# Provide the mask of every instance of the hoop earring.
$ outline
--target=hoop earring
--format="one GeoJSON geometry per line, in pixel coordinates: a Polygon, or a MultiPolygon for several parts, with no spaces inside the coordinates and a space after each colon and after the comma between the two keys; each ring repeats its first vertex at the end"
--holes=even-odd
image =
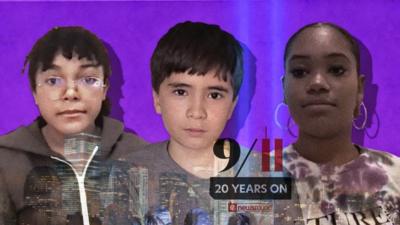
{"type": "Polygon", "coordinates": [[[275,109],[274,114],[274,121],[277,126],[281,129],[286,131],[293,137],[297,137],[297,135],[290,129],[294,126],[290,126],[292,119],[290,115],[285,126],[282,126],[278,119],[278,114],[281,107],[281,106],[286,105],[282,102],[280,103],[279,103],[275,109]]]}
{"type": "Polygon", "coordinates": [[[353,120],[353,127],[358,130],[362,130],[366,128],[365,127],[367,122],[368,116],[368,112],[366,107],[363,101],[360,105],[361,109],[362,108],[364,112],[364,120],[361,125],[362,126],[358,126],[355,122],[355,120],[353,120]]]}

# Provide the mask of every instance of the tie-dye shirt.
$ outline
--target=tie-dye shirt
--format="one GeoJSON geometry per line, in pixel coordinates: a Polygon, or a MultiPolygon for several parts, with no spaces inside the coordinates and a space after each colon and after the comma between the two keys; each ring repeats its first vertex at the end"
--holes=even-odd
{"type": "Polygon", "coordinates": [[[336,166],[323,164],[317,164],[302,157],[291,145],[284,149],[284,165],[289,174],[293,177],[294,181],[292,200],[282,201],[277,201],[275,205],[275,214],[276,220],[275,224],[316,225],[400,225],[400,158],[385,152],[361,148],[359,157],[350,162],[340,166],[336,166]]]}

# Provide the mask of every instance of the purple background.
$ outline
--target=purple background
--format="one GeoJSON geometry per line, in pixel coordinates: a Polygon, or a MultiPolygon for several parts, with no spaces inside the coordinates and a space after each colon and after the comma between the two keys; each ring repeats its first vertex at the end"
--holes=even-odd
{"type": "MultiPolygon", "coordinates": [[[[354,142],[370,147],[384,150],[400,155],[397,133],[400,122],[397,118],[400,111],[399,65],[400,41],[400,2],[392,1],[355,2],[343,1],[239,1],[155,2],[136,2],[0,2],[0,72],[1,76],[0,91],[1,112],[0,127],[0,134],[4,134],[22,125],[29,124],[38,114],[30,92],[27,76],[21,73],[25,57],[36,40],[54,26],[75,25],[83,26],[95,33],[107,44],[111,54],[114,73],[112,79],[110,94],[113,104],[113,116],[124,121],[127,127],[150,142],[164,139],[168,137],[163,128],[161,119],[154,111],[152,104],[149,65],[150,56],[159,38],[172,26],[178,22],[189,20],[219,24],[222,28],[232,33],[248,48],[246,60],[248,64],[245,84],[241,92],[241,101],[225,134],[234,137],[245,146],[250,146],[254,138],[263,138],[267,126],[269,137],[283,137],[285,146],[295,140],[288,131],[282,130],[274,123],[274,109],[282,100],[282,92],[280,77],[283,73],[282,59],[284,46],[289,36],[303,25],[318,21],[330,21],[346,28],[362,43],[362,71],[367,75],[366,94],[365,100],[368,110],[368,130],[361,132],[354,132],[354,142]]],[[[287,117],[287,110],[284,106],[278,115],[283,124],[287,117]]]]}

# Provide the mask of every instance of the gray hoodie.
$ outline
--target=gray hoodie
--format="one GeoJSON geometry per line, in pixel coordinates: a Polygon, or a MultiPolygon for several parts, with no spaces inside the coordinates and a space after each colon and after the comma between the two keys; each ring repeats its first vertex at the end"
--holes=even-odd
{"type": "Polygon", "coordinates": [[[118,121],[104,116],[101,137],[100,149],[93,153],[87,165],[86,174],[79,180],[79,176],[64,157],[52,151],[47,144],[40,130],[39,119],[26,127],[21,127],[10,133],[0,137],[0,224],[51,224],[87,224],[90,219],[90,224],[125,224],[133,224],[134,212],[129,208],[128,203],[132,196],[129,186],[129,174],[130,162],[115,161],[124,157],[128,153],[141,148],[146,145],[144,141],[133,134],[124,132],[124,126],[118,121]],[[122,211],[125,218],[120,217],[122,211]],[[131,213],[126,212],[130,209],[131,213]]]}

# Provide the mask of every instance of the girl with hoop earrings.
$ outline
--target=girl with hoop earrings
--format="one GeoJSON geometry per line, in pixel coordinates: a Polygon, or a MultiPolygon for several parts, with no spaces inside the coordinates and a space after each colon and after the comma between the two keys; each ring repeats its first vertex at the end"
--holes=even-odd
{"type": "Polygon", "coordinates": [[[292,200],[278,200],[275,204],[275,224],[325,224],[334,225],[371,224],[385,224],[396,225],[400,224],[400,158],[385,152],[368,149],[353,143],[351,138],[353,121],[365,107],[363,103],[364,91],[364,76],[359,73],[359,65],[360,57],[358,44],[348,32],[339,26],[329,23],[315,23],[304,26],[291,37],[286,45],[284,57],[285,73],[283,80],[285,102],[288,106],[291,115],[299,128],[299,133],[296,142],[284,149],[284,163],[285,168],[294,180],[292,200]]]}

